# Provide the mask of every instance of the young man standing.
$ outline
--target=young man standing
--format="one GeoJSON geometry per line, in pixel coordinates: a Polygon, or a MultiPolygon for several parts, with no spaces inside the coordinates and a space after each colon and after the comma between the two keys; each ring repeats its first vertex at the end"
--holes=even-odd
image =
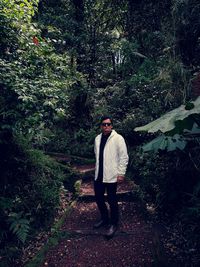
{"type": "Polygon", "coordinates": [[[118,219],[119,221],[119,216],[117,196],[117,183],[123,182],[128,162],[127,148],[123,137],[114,130],[113,129],[112,121],[109,116],[105,116],[101,118],[101,129],[102,133],[98,135],[95,139],[95,145],[94,149],[96,158],[95,179],[94,184],[94,189],[96,201],[99,210],[101,215],[101,219],[94,226],[95,229],[109,224],[109,213],[105,201],[105,191],[107,191],[107,197],[110,209],[110,225],[106,234],[107,237],[112,237],[117,229],[118,219]]]}

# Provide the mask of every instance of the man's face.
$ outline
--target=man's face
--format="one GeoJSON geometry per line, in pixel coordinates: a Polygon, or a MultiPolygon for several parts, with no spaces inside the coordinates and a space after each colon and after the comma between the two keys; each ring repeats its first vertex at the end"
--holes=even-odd
{"type": "Polygon", "coordinates": [[[107,120],[103,120],[101,124],[101,129],[103,134],[105,134],[105,135],[110,133],[111,132],[113,127],[112,126],[111,120],[109,119],[105,119],[107,120]]]}

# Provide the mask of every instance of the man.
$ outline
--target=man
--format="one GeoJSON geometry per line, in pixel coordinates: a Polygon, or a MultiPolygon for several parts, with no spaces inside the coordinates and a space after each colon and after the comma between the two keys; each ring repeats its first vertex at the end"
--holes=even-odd
{"type": "Polygon", "coordinates": [[[128,162],[127,148],[123,137],[114,130],[113,129],[112,121],[109,116],[105,116],[101,118],[101,129],[102,133],[98,135],[95,139],[95,145],[94,149],[96,158],[95,179],[94,184],[94,189],[96,201],[99,210],[101,215],[101,219],[94,226],[95,229],[109,224],[109,215],[107,207],[105,201],[105,191],[107,191],[107,197],[110,209],[110,225],[106,234],[106,237],[112,237],[117,229],[118,219],[119,221],[119,216],[117,196],[117,183],[123,182],[128,162]]]}

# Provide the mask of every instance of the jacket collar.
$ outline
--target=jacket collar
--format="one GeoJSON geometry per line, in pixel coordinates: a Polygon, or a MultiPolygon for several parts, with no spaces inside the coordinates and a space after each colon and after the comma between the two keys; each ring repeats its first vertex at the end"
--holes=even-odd
{"type": "MultiPolygon", "coordinates": [[[[113,129],[112,131],[108,139],[108,140],[113,137],[116,133],[115,129],[114,131],[113,129]]],[[[102,136],[102,133],[99,135],[101,139],[102,136]]]]}

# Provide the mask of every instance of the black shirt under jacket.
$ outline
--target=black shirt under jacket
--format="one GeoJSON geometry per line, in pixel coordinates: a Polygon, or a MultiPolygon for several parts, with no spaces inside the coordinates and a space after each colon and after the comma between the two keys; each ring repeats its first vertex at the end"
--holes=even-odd
{"type": "Polygon", "coordinates": [[[99,169],[97,179],[97,181],[101,181],[102,183],[103,179],[103,154],[105,145],[111,133],[110,131],[110,133],[106,135],[102,134],[100,145],[99,158],[99,169]]]}

